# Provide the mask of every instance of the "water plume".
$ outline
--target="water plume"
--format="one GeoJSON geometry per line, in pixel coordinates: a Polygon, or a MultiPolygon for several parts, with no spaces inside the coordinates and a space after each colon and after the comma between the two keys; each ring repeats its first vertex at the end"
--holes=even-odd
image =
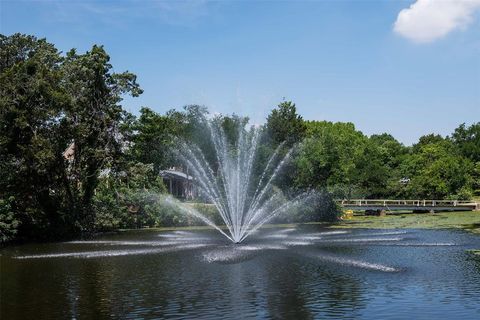
{"type": "Polygon", "coordinates": [[[271,219],[305,203],[315,196],[315,192],[308,192],[302,193],[289,200],[275,186],[275,181],[292,157],[293,148],[283,153],[284,144],[280,145],[267,160],[262,172],[258,174],[254,170],[260,143],[261,129],[256,127],[238,126],[235,141],[230,141],[221,125],[215,122],[204,120],[210,132],[210,140],[214,150],[215,170],[202,149],[196,145],[180,141],[175,152],[181,161],[188,167],[189,171],[195,179],[196,185],[205,199],[214,205],[225,226],[226,230],[222,230],[215,223],[187,204],[177,201],[172,198],[167,198],[167,202],[186,213],[196,217],[214,228],[234,243],[240,243],[271,219]]]}

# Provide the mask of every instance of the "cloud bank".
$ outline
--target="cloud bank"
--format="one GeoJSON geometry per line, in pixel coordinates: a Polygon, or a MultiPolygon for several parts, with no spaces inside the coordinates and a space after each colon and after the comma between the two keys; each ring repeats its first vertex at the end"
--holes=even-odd
{"type": "Polygon", "coordinates": [[[418,0],[408,8],[401,10],[394,25],[394,31],[404,37],[418,43],[428,43],[443,37],[452,31],[466,28],[473,19],[474,14],[480,7],[480,0],[418,0]]]}

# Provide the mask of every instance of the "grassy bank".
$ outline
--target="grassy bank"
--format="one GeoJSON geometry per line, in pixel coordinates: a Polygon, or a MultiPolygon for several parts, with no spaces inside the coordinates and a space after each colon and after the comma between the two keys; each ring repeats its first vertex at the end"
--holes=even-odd
{"type": "MultiPolygon", "coordinates": [[[[410,213],[396,214],[391,214],[382,217],[376,216],[355,215],[349,220],[340,221],[336,223],[320,222],[312,222],[304,224],[318,224],[333,228],[360,228],[389,229],[402,228],[437,229],[454,228],[467,230],[471,232],[480,234],[480,212],[465,211],[467,212],[448,212],[438,213],[433,215],[429,214],[414,214],[410,213]]],[[[149,230],[162,231],[185,230],[196,230],[213,229],[208,226],[201,225],[199,226],[165,227],[147,228],[149,230]]],[[[265,224],[261,228],[290,228],[301,224],[291,223],[289,224],[265,224]]],[[[124,229],[119,231],[137,230],[139,229],[124,229]]],[[[219,228],[226,229],[224,225],[219,225],[219,228]]]]}
{"type": "Polygon", "coordinates": [[[478,258],[480,258],[480,250],[468,250],[468,252],[472,254],[474,256],[478,258]]]}
{"type": "Polygon", "coordinates": [[[480,212],[465,211],[467,212],[446,212],[433,214],[413,214],[409,213],[399,214],[390,214],[382,217],[376,216],[355,215],[349,220],[342,221],[331,226],[335,228],[379,228],[383,229],[394,228],[420,228],[431,229],[454,228],[463,229],[472,232],[480,234],[480,212]]]}

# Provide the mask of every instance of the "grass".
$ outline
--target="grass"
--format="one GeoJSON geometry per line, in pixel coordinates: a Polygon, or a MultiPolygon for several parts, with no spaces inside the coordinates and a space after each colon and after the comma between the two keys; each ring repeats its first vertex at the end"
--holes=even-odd
{"type": "Polygon", "coordinates": [[[433,214],[414,214],[410,213],[398,214],[390,214],[382,217],[376,216],[355,215],[349,220],[342,221],[333,225],[334,228],[379,228],[384,229],[407,228],[434,229],[455,228],[467,230],[471,232],[480,234],[480,212],[470,211],[463,212],[445,212],[433,214]]]}
{"type": "MultiPolygon", "coordinates": [[[[355,215],[350,219],[335,223],[317,222],[305,223],[308,224],[318,224],[333,228],[361,228],[384,229],[398,229],[405,228],[428,229],[442,229],[453,228],[466,230],[480,235],[480,211],[466,211],[464,212],[445,212],[433,214],[428,214],[424,213],[420,214],[407,213],[393,214],[389,214],[385,216],[367,216],[359,214],[355,215]]],[[[211,226],[185,226],[183,227],[165,227],[149,228],[146,230],[159,231],[188,230],[200,230],[211,229],[211,226]]],[[[299,224],[265,224],[261,228],[279,228],[294,227],[299,224]]],[[[219,226],[220,228],[225,229],[225,226],[219,226]]],[[[120,231],[126,231],[129,229],[119,230],[120,231]]]]}
{"type": "Polygon", "coordinates": [[[467,250],[468,252],[475,256],[480,257],[480,250],[467,250]]]}

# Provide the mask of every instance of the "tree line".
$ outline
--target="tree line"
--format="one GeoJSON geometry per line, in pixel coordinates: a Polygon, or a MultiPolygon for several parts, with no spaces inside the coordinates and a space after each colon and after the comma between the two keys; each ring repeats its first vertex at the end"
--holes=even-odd
{"type": "MultiPolygon", "coordinates": [[[[162,206],[156,195],[167,192],[158,171],[180,164],[171,152],[180,138],[208,150],[207,131],[201,120],[209,117],[220,123],[230,138],[234,141],[237,127],[248,123],[248,118],[237,115],[209,115],[207,107],[193,105],[160,114],[149,108],[142,108],[137,116],[126,112],[121,101],[127,94],[136,97],[143,92],[132,72],[115,73],[108,54],[102,46],[95,46],[83,54],[73,49],[65,53],[58,51],[53,44],[29,35],[15,34],[10,36],[0,35],[0,235],[2,241],[17,239],[62,239],[111,229],[151,226],[183,225],[193,223],[188,218],[162,206]]],[[[305,120],[299,115],[293,102],[283,101],[271,111],[262,128],[263,132],[256,170],[260,171],[268,158],[279,146],[284,154],[292,147],[297,149],[285,175],[277,186],[296,190],[311,189],[323,190],[336,198],[364,198],[469,199],[480,194],[480,121],[469,126],[462,124],[448,137],[432,134],[421,137],[413,146],[405,146],[389,134],[366,136],[351,123],[305,120]]],[[[213,153],[207,153],[211,162],[215,164],[213,153]]],[[[313,215],[304,219],[316,220],[318,216],[313,215]]],[[[216,215],[205,207],[205,214],[216,215]]]]}

